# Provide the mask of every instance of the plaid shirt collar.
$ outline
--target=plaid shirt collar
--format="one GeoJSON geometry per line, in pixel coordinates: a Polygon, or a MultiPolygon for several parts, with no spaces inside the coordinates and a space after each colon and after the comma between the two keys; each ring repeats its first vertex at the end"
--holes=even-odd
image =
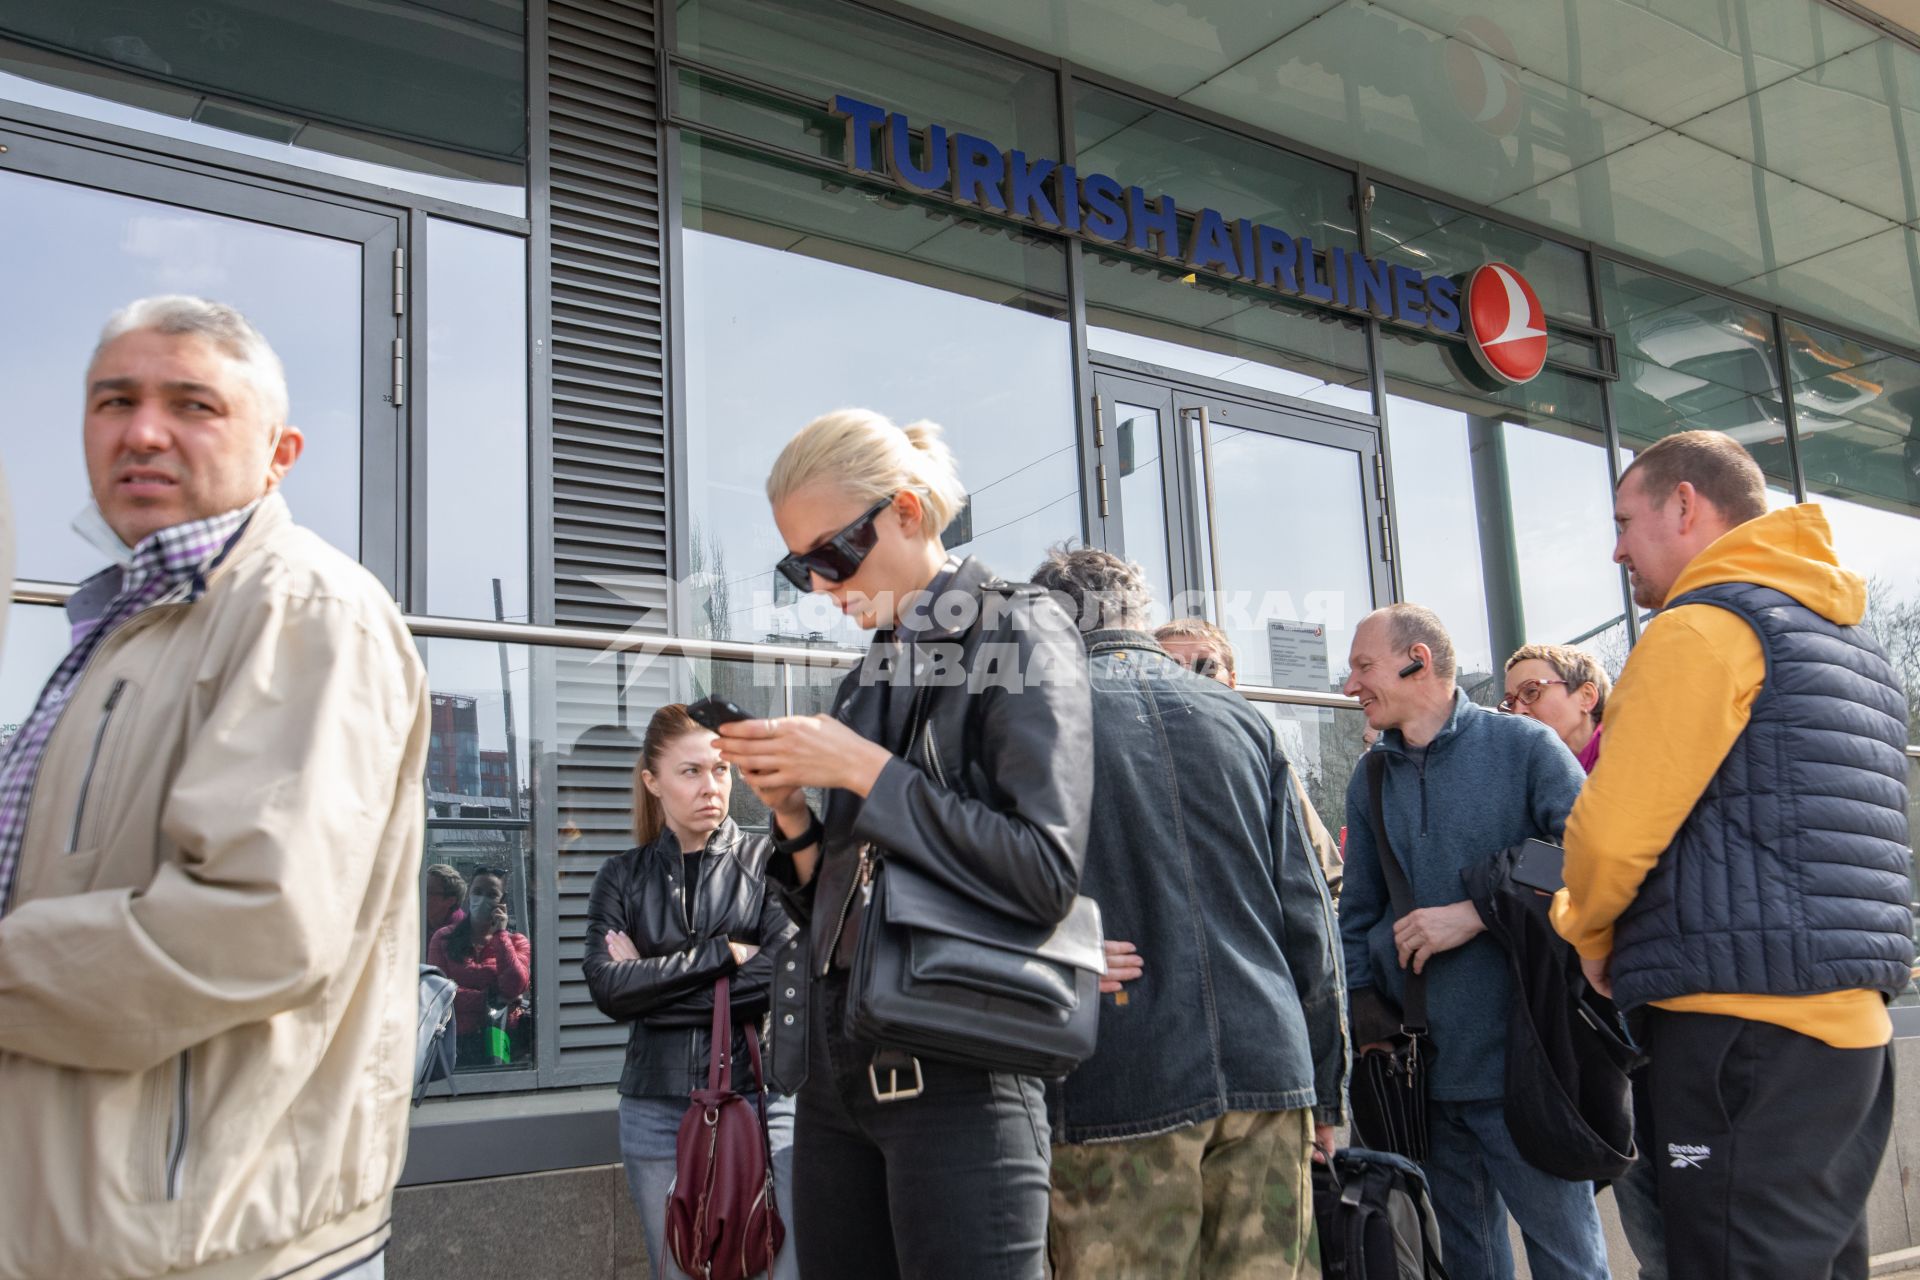
{"type": "Polygon", "coordinates": [[[261,502],[257,500],[239,509],[157,531],[137,544],[126,567],[116,565],[86,580],[67,604],[72,625],[72,647],[43,688],[33,711],[0,753],[0,911],[4,911],[11,898],[26,829],[27,813],[41,761],[55,726],[91,656],[113,630],[152,606],[172,600],[192,602],[205,593],[208,575],[231,548],[261,502]]]}
{"type": "Polygon", "coordinates": [[[229,512],[160,529],[135,544],[128,565],[113,565],[89,578],[76,590],[67,607],[76,646],[88,632],[129,603],[139,600],[141,608],[176,595],[190,603],[205,593],[207,575],[218,565],[264,499],[258,499],[229,512]]]}

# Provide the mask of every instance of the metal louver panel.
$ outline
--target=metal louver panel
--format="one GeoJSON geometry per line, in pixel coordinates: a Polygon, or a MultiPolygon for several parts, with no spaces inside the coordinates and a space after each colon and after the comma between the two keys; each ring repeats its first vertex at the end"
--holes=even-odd
{"type": "MultiPolygon", "coordinates": [[[[556,623],[666,632],[668,476],[658,84],[654,0],[549,0],[545,7],[549,298],[551,313],[552,559],[556,623]]],[[[631,845],[631,777],[640,737],[653,708],[669,698],[664,671],[626,685],[624,664],[558,653],[543,665],[555,746],[559,845],[550,864],[555,947],[542,989],[551,1056],[541,1075],[549,1084],[612,1081],[618,1074],[628,1028],[610,1023],[593,1006],[580,973],[588,894],[601,862],[631,845]]]]}
{"type": "Polygon", "coordinates": [[[665,630],[668,518],[658,96],[653,0],[551,0],[547,6],[547,75],[553,462],[553,553],[557,623],[665,630]],[[616,596],[592,579],[637,579],[616,596]]]}

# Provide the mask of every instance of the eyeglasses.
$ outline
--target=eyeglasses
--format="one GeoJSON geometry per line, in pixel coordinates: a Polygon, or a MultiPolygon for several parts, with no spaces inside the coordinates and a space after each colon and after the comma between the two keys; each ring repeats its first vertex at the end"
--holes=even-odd
{"type": "Polygon", "coordinates": [[[776,569],[801,592],[812,591],[811,575],[817,575],[828,582],[839,583],[854,575],[877,542],[875,522],[880,513],[892,504],[896,495],[888,495],[813,550],[791,553],[778,562],[776,569]]]}
{"type": "Polygon", "coordinates": [[[1513,693],[1502,699],[1498,705],[1500,710],[1506,712],[1514,712],[1516,705],[1533,706],[1544,693],[1548,686],[1567,684],[1565,680],[1525,680],[1513,693]]]}

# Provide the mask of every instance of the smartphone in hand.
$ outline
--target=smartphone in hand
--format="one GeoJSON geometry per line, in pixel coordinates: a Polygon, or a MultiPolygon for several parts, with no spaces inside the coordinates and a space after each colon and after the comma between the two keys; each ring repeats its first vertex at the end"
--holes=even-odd
{"type": "Polygon", "coordinates": [[[710,695],[689,705],[687,714],[697,723],[708,730],[717,732],[722,725],[752,718],[748,713],[729,700],[715,695],[710,695]]]}

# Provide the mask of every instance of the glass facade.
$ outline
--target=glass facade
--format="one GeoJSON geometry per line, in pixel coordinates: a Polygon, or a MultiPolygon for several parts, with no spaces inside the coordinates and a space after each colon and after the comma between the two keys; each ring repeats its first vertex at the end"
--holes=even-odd
{"type": "Polygon", "coordinates": [[[427,222],[426,612],[449,615],[529,622],[528,401],[525,241],[519,237],[433,217],[427,222]]]}
{"type": "Polygon", "coordinates": [[[0,101],[62,113],[174,140],[510,214],[524,214],[527,147],[525,5],[518,0],[451,8],[409,0],[371,8],[338,0],[320,0],[297,6],[246,6],[167,0],[133,6],[109,0],[64,0],[58,5],[11,1],[0,5],[0,101]]]}
{"type": "MultiPolygon", "coordinates": [[[[1634,629],[1612,552],[1611,479],[1636,450],[1680,429],[1724,429],[1755,452],[1776,503],[1820,502],[1842,561],[1870,578],[1868,622],[1909,682],[1911,740],[1920,741],[1920,361],[1891,331],[1879,342],[1423,193],[1461,163],[1458,199],[1481,201],[1510,168],[1545,175],[1579,158],[1508,154],[1467,129],[1406,120],[1399,184],[1028,58],[842,0],[682,0],[668,14],[663,89],[657,233],[618,226],[604,246],[667,282],[658,322],[663,380],[660,513],[612,512],[658,544],[684,587],[679,639],[853,650],[866,636],[772,572],[784,549],[767,511],[763,481],[781,445],[811,417],[853,404],[944,425],[972,497],[946,541],[1016,579],[1061,541],[1112,546],[1143,565],[1166,611],[1205,613],[1221,624],[1328,826],[1339,829],[1363,721],[1351,707],[1329,708],[1358,618],[1394,598],[1432,605],[1454,633],[1464,687],[1491,704],[1505,656],[1529,641],[1583,645],[1617,673],[1634,629]],[[836,92],[907,114],[921,161],[933,123],[1173,198],[1185,218],[1207,207],[1449,279],[1497,260],[1526,274],[1546,310],[1549,367],[1524,387],[1492,384],[1464,342],[1342,312],[851,171],[836,92]]],[[[423,888],[494,876],[525,949],[525,985],[473,996],[504,1033],[462,1054],[460,1092],[608,1084],[626,1033],[590,1008],[579,971],[585,895],[601,862],[631,846],[631,767],[649,716],[662,704],[720,690],[756,714],[825,709],[845,653],[812,666],[585,650],[538,626],[498,642],[434,637],[435,618],[549,624],[556,615],[546,246],[525,193],[549,139],[527,139],[526,19],[518,3],[461,8],[449,55],[430,66],[402,55],[437,10],[406,2],[357,30],[331,4],[238,31],[275,56],[237,70],[180,43],[227,39],[227,8],[88,4],[54,31],[47,6],[0,5],[0,117],[32,126],[0,169],[0,272],[18,305],[0,365],[24,423],[4,441],[25,580],[72,585],[99,565],[68,523],[88,499],[77,426],[83,362],[107,313],[142,293],[200,292],[239,304],[281,350],[308,449],[286,486],[297,518],[383,575],[422,632],[435,715],[423,888]],[[363,45],[399,52],[301,96],[277,89],[276,58],[303,39],[318,66],[346,66],[363,45]],[[73,136],[98,126],[98,146],[42,137],[56,117],[73,136]],[[411,67],[419,101],[398,96],[395,66],[411,67]]],[[[14,602],[0,674],[0,739],[23,719],[68,640],[57,608],[14,602]]],[[[1377,6],[1340,5],[1318,40],[1405,28],[1377,6]]],[[[1177,80],[1193,49],[1162,40],[1135,84],[1177,80]]],[[[1339,80],[1301,73],[1290,93],[1331,111],[1339,80]]],[[[1205,93],[1221,105],[1252,91],[1247,71],[1205,93]]],[[[767,817],[736,784],[731,812],[750,827],[767,817]]],[[[633,430],[632,413],[606,412],[605,431],[633,430]]]]}
{"type": "Polygon", "coordinates": [[[1724,431],[1747,447],[1769,477],[1793,487],[1780,356],[1773,315],[1760,308],[1699,290],[1668,277],[1602,259],[1596,269],[1606,321],[1614,333],[1619,354],[1620,378],[1614,389],[1614,411],[1622,441],[1630,446],[1648,444],[1677,431],[1700,428],[1724,431]]]}
{"type": "Polygon", "coordinates": [[[814,416],[854,404],[874,408],[904,422],[926,418],[944,425],[971,500],[946,537],[951,550],[979,556],[1009,576],[1024,577],[1049,545],[1081,533],[1080,487],[1074,434],[1070,332],[1065,317],[1066,258],[1059,246],[985,234],[932,204],[916,205],[877,188],[833,185],[782,164],[690,139],[682,146],[682,253],[689,570],[699,598],[691,629],[709,638],[865,643],[823,596],[796,597],[772,567],[785,552],[766,508],[764,480],[784,441],[814,416]]]}
{"type": "Polygon", "coordinates": [[[360,554],[362,462],[361,245],[349,240],[24,173],[0,171],[0,263],[20,316],[34,316],[33,324],[14,323],[0,349],[0,377],[16,389],[15,422],[35,427],[7,432],[6,459],[19,529],[35,532],[22,540],[15,571],[22,577],[73,583],[99,567],[99,555],[69,526],[91,500],[81,448],[81,423],[87,358],[109,314],[134,298],[161,293],[200,293],[236,304],[273,338],[287,372],[291,420],[306,433],[305,452],[284,490],[299,518],[348,554],[360,554]]]}

